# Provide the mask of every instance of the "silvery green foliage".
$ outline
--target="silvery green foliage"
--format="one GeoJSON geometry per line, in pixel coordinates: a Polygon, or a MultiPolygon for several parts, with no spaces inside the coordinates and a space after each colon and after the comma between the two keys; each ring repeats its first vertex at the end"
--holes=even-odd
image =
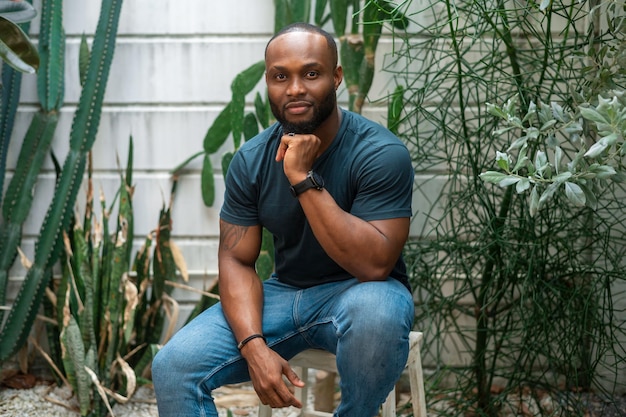
{"type": "Polygon", "coordinates": [[[504,128],[495,131],[494,135],[511,135],[514,139],[506,152],[496,152],[496,164],[500,170],[483,172],[480,176],[482,180],[504,187],[515,186],[517,194],[530,193],[530,211],[533,216],[557,193],[563,193],[571,203],[577,206],[586,206],[596,209],[597,198],[611,181],[622,182],[626,177],[623,160],[626,149],[625,143],[626,129],[626,96],[623,91],[611,91],[604,96],[599,96],[596,104],[583,104],[571,112],[565,111],[559,104],[531,103],[524,116],[520,120],[516,96],[503,106],[487,103],[488,112],[504,120],[504,128]]]}

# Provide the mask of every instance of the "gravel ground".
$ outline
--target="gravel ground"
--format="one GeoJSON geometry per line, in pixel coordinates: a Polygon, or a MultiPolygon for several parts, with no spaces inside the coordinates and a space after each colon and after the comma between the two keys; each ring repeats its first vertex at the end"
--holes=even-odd
{"type": "MultiPolygon", "coordinates": [[[[70,399],[70,390],[63,389],[44,383],[40,383],[29,389],[0,388],[0,417],[79,417],[80,413],[75,411],[76,403],[70,399]]],[[[220,417],[226,417],[229,409],[234,416],[246,416],[253,417],[257,416],[258,400],[253,390],[245,386],[233,386],[223,388],[215,395],[220,417]]],[[[128,403],[115,405],[113,411],[116,417],[159,417],[152,389],[147,387],[140,387],[128,403]]],[[[294,408],[289,408],[275,411],[274,417],[294,417],[298,416],[298,410],[294,408]]]]}
{"type": "MultiPolygon", "coordinates": [[[[0,417],[79,417],[79,413],[71,410],[77,406],[71,398],[69,390],[59,388],[49,382],[36,381],[35,385],[22,389],[9,388],[0,386],[0,417]]],[[[502,407],[501,417],[528,417],[540,415],[540,408],[552,416],[566,417],[573,416],[596,417],[626,417],[626,396],[603,400],[592,394],[581,394],[577,406],[565,405],[569,402],[562,399],[545,396],[538,401],[527,395],[509,397],[506,405],[502,407]]],[[[216,402],[221,417],[227,417],[227,410],[231,411],[233,416],[256,417],[258,408],[258,398],[248,383],[240,385],[224,387],[216,393],[216,402]]],[[[116,417],[159,417],[152,389],[148,387],[140,387],[128,403],[116,405],[113,410],[116,417]]],[[[437,415],[437,411],[450,411],[453,406],[449,398],[430,402],[431,409],[428,416],[445,415],[442,413],[437,415]]],[[[299,415],[299,410],[293,407],[274,411],[273,417],[295,417],[299,415]]],[[[407,394],[401,394],[399,406],[408,400],[407,394]]],[[[309,404],[314,400],[309,398],[309,404]]]]}

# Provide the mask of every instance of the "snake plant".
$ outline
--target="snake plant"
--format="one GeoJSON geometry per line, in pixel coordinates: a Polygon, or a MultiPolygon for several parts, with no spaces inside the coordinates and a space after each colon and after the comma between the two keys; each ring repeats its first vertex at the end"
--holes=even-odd
{"type": "MultiPolygon", "coordinates": [[[[62,250],[61,235],[68,228],[72,209],[85,171],[86,157],[94,142],[99,124],[103,99],[114,51],[118,23],[121,10],[122,0],[103,0],[88,66],[77,109],[74,115],[70,136],[70,149],[67,155],[55,188],[54,196],[46,214],[35,249],[34,260],[21,286],[4,326],[0,332],[0,361],[4,361],[15,353],[24,343],[30,330],[38,308],[41,303],[49,278],[47,272],[57,260],[62,250]]],[[[62,3],[52,0],[55,5],[62,3]]],[[[61,11],[56,6],[53,10],[61,11]]]]}

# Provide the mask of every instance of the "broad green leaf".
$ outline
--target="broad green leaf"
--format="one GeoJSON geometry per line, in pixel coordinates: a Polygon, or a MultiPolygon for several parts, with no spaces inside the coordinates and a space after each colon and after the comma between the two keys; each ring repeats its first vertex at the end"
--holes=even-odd
{"type": "Polygon", "coordinates": [[[222,157],[221,164],[223,175],[225,177],[228,171],[229,166],[234,156],[234,153],[230,152],[226,152],[222,157]]]}
{"type": "Polygon", "coordinates": [[[541,208],[546,202],[550,200],[557,190],[561,183],[555,183],[557,182],[550,184],[547,188],[542,194],[539,199],[539,204],[538,208],[541,208]]]}
{"type": "Polygon", "coordinates": [[[203,202],[207,207],[211,207],[213,205],[215,198],[214,174],[212,164],[210,160],[209,154],[205,154],[201,177],[201,186],[203,202]]]}
{"type": "Polygon", "coordinates": [[[487,110],[490,114],[506,120],[508,117],[506,113],[498,106],[494,104],[488,103],[487,104],[487,110]]]}
{"type": "Polygon", "coordinates": [[[557,175],[553,178],[553,181],[557,183],[562,183],[566,181],[570,178],[572,177],[572,173],[568,171],[566,171],[557,175]]]}
{"type": "Polygon", "coordinates": [[[243,130],[244,138],[246,141],[256,136],[259,132],[258,122],[256,116],[252,113],[247,113],[244,118],[243,125],[243,130]]]}
{"type": "Polygon", "coordinates": [[[540,172],[544,170],[548,163],[547,157],[544,151],[538,151],[535,157],[534,165],[536,170],[540,172]]]}
{"type": "Polygon", "coordinates": [[[533,187],[532,191],[531,192],[529,208],[530,215],[533,217],[535,216],[539,208],[539,196],[537,187],[533,187]]]}
{"type": "Polygon", "coordinates": [[[587,107],[580,107],[580,112],[583,117],[588,120],[598,123],[602,123],[609,124],[609,121],[601,114],[595,109],[587,107]]]}
{"type": "Polygon", "coordinates": [[[552,119],[543,124],[540,128],[539,131],[543,132],[553,127],[557,122],[556,120],[552,119]]]}
{"type": "Polygon", "coordinates": [[[590,148],[584,155],[586,157],[591,158],[595,158],[599,156],[604,152],[607,147],[606,143],[602,141],[601,141],[594,143],[590,148]]]}
{"type": "Polygon", "coordinates": [[[263,129],[269,128],[269,108],[267,104],[263,100],[259,92],[257,92],[254,103],[256,116],[263,129]]]}
{"type": "Polygon", "coordinates": [[[205,153],[210,154],[214,153],[223,145],[231,131],[231,103],[229,103],[219,114],[213,123],[209,128],[205,136],[203,146],[205,153]]]}
{"type": "Polygon", "coordinates": [[[529,189],[531,184],[530,180],[527,178],[522,178],[517,182],[516,187],[516,191],[519,195],[520,194],[529,189]]]}
{"type": "Polygon", "coordinates": [[[346,26],[348,7],[348,0],[331,0],[330,3],[331,16],[335,32],[338,37],[344,36],[346,32],[346,26]]]}
{"type": "Polygon", "coordinates": [[[480,174],[479,176],[483,181],[496,184],[503,180],[503,179],[507,177],[507,174],[495,171],[487,171],[485,172],[480,174]]]}
{"type": "Polygon", "coordinates": [[[585,202],[586,206],[594,210],[597,208],[597,198],[593,192],[585,185],[583,184],[579,184],[580,187],[584,193],[585,197],[585,202]]]}
{"type": "Polygon", "coordinates": [[[328,0],[316,0],[315,3],[315,7],[314,20],[316,25],[322,27],[325,22],[326,18],[324,16],[325,11],[328,0]]]}
{"type": "Polygon", "coordinates": [[[510,161],[510,156],[506,153],[501,152],[497,151],[496,154],[496,162],[499,167],[503,170],[508,172],[509,171],[510,161]]]}
{"type": "Polygon", "coordinates": [[[245,95],[252,91],[252,90],[259,82],[265,71],[265,63],[263,59],[252,65],[244,70],[236,76],[231,85],[231,90],[234,94],[241,95],[245,95]]]}
{"type": "Polygon", "coordinates": [[[565,192],[567,197],[574,205],[579,206],[584,206],[586,201],[585,194],[581,188],[581,187],[574,183],[570,182],[565,182],[565,192]]]}
{"type": "Polygon", "coordinates": [[[590,171],[596,174],[597,178],[602,179],[606,179],[611,177],[615,175],[616,171],[613,167],[606,165],[593,164],[590,168],[590,171]]]}
{"type": "Polygon", "coordinates": [[[514,184],[517,184],[521,179],[520,177],[514,176],[507,176],[501,180],[498,184],[500,187],[504,188],[514,184]]]}
{"type": "Polygon", "coordinates": [[[311,7],[310,0],[291,0],[291,15],[293,22],[309,22],[310,18],[310,11],[311,7]]]}
{"type": "Polygon", "coordinates": [[[21,28],[11,21],[1,16],[0,17],[0,57],[9,65],[16,70],[25,73],[35,73],[39,66],[39,57],[37,49],[30,40],[28,36],[23,32],[21,28]]]}

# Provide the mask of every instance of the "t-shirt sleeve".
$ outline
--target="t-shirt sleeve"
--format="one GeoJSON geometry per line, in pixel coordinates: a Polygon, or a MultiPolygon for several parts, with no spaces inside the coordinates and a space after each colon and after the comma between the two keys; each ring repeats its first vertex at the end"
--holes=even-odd
{"type": "Polygon", "coordinates": [[[220,218],[227,222],[238,225],[245,226],[251,226],[259,224],[258,211],[258,207],[255,201],[255,197],[257,190],[247,168],[245,159],[241,152],[237,152],[231,162],[229,166],[225,180],[225,185],[224,202],[220,212],[220,218]]]}
{"type": "Polygon", "coordinates": [[[388,145],[369,155],[361,166],[361,171],[357,176],[359,180],[357,194],[351,209],[351,213],[367,221],[404,217],[411,217],[412,213],[411,205],[414,176],[411,159],[407,149],[403,144],[388,145]]]}

